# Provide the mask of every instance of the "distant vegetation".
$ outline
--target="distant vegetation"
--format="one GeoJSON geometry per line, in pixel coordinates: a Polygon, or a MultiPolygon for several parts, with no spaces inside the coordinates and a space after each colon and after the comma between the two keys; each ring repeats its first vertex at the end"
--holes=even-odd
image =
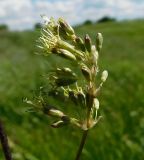
{"type": "Polygon", "coordinates": [[[87,20],[82,24],[85,25],[91,25],[93,22],[91,20],[87,20]]]}
{"type": "Polygon", "coordinates": [[[36,23],[34,27],[34,29],[40,29],[42,26],[42,24],[40,23],[36,23]]]}
{"type": "Polygon", "coordinates": [[[90,25],[96,23],[101,23],[112,22],[116,22],[116,19],[108,16],[105,16],[101,18],[94,22],[95,21],[89,20],[89,19],[83,22],[82,25],[90,25]]]}
{"type": "Polygon", "coordinates": [[[0,31],[4,31],[8,30],[8,26],[4,24],[1,24],[0,27],[0,31]]]}
{"type": "MultiPolygon", "coordinates": [[[[113,23],[100,23],[89,25],[83,25],[76,27],[76,31],[81,37],[84,33],[88,33],[94,41],[97,32],[102,32],[104,37],[104,43],[99,62],[101,67],[101,71],[105,69],[109,70],[109,77],[99,97],[101,104],[100,115],[103,117],[101,121],[91,132],[83,153],[82,160],[144,160],[144,154],[143,150],[144,146],[144,76],[143,72],[144,68],[144,49],[143,45],[144,39],[144,20],[139,21],[132,21],[113,23]]],[[[61,65],[60,60],[52,56],[48,59],[34,54],[36,52],[35,41],[39,35],[36,31],[10,32],[0,31],[0,116],[5,125],[13,155],[13,160],[72,160],[75,155],[75,149],[78,146],[80,137],[80,130],[75,130],[69,126],[63,133],[63,129],[51,129],[48,125],[50,121],[49,117],[34,113],[27,113],[28,106],[22,102],[22,98],[25,97],[31,98],[33,92],[39,90],[38,86],[44,85],[43,75],[47,75],[48,71],[53,69],[50,64],[58,67],[61,65]]],[[[69,112],[69,103],[63,109],[64,111],[69,112]]],[[[53,100],[57,107],[64,104],[53,100]]],[[[4,159],[0,147],[0,160],[4,159]]],[[[75,67],[75,64],[71,63],[71,66],[75,67]]],[[[69,61],[65,63],[66,67],[69,61]]]]}
{"type": "Polygon", "coordinates": [[[107,16],[103,17],[101,19],[97,20],[97,23],[112,22],[115,22],[116,20],[117,19],[110,17],[107,16]]]}

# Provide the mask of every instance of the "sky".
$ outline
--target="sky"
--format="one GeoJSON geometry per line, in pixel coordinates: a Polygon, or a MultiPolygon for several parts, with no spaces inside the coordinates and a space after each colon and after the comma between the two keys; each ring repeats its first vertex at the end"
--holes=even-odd
{"type": "Polygon", "coordinates": [[[56,18],[61,17],[65,18],[69,23],[73,25],[82,23],[83,22],[88,19],[91,20],[95,21],[103,17],[104,16],[109,16],[115,18],[119,20],[127,19],[144,18],[144,0],[0,0],[0,24],[7,24],[11,30],[20,30],[29,29],[33,28],[34,24],[38,22],[42,22],[40,15],[45,15],[48,17],[52,17],[56,18]]]}

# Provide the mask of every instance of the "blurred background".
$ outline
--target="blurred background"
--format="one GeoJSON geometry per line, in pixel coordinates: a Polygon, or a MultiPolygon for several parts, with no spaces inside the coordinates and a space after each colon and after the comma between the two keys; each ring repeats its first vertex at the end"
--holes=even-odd
{"type": "MultiPolygon", "coordinates": [[[[100,70],[106,69],[110,72],[108,79],[99,98],[101,107],[100,114],[104,117],[100,122],[89,134],[81,159],[86,160],[144,160],[144,73],[144,0],[64,0],[0,0],[0,118],[3,122],[8,136],[14,160],[73,160],[75,156],[76,151],[79,144],[82,132],[78,129],[70,127],[66,128],[54,129],[49,126],[50,122],[50,118],[41,114],[24,112],[29,108],[26,104],[21,101],[23,97],[31,98],[36,90],[44,83],[42,75],[48,73],[49,69],[56,63],[55,58],[49,59],[34,54],[36,50],[35,43],[40,34],[41,20],[40,15],[43,14],[53,18],[63,17],[71,24],[75,27],[76,33],[82,37],[87,32],[95,42],[95,36],[97,32],[102,32],[104,39],[104,43],[99,62],[100,70]]],[[[0,159],[4,159],[2,151],[0,145],[0,159]]],[[[67,106],[66,110],[74,110],[67,106]]]]}

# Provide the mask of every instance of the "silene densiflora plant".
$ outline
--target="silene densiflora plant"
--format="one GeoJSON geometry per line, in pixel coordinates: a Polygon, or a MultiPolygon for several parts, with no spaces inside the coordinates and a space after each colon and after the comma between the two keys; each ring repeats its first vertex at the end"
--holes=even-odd
{"type": "Polygon", "coordinates": [[[42,16],[44,23],[41,30],[41,35],[38,40],[38,45],[36,46],[40,48],[40,54],[47,56],[52,55],[61,57],[75,63],[77,67],[76,70],[80,71],[83,79],[83,83],[79,83],[79,78],[80,78],[72,68],[68,66],[66,66],[55,68],[49,73],[47,78],[49,83],[51,87],[48,93],[49,96],[54,96],[55,99],[59,94],[62,94],[66,101],[70,101],[74,105],[80,107],[81,112],[83,112],[82,117],[78,118],[69,116],[68,114],[61,110],[60,106],[57,108],[47,102],[49,101],[43,98],[42,90],[39,96],[34,101],[24,100],[29,104],[33,105],[33,109],[39,110],[55,119],[56,118],[58,120],[51,124],[52,127],[57,128],[71,124],[83,130],[83,134],[81,142],[75,159],[78,160],[80,157],[87,135],[88,131],[96,125],[101,118],[98,114],[99,106],[99,101],[97,97],[102,87],[108,76],[108,73],[105,69],[101,74],[101,81],[98,85],[96,79],[99,69],[98,64],[99,54],[101,51],[103,42],[103,38],[101,33],[97,33],[95,42],[93,44],[88,34],[85,35],[84,39],[83,39],[76,35],[74,30],[64,19],[60,18],[56,21],[56,20],[52,18],[48,19],[46,16],[42,16]]]}

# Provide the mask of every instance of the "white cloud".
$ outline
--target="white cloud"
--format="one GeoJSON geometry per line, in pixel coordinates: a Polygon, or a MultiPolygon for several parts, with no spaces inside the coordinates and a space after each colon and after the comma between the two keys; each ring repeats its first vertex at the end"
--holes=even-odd
{"type": "Polygon", "coordinates": [[[16,14],[20,13],[24,11],[24,9],[31,9],[32,7],[32,5],[29,0],[19,0],[21,1],[17,0],[1,0],[0,3],[0,10],[4,12],[6,14],[4,15],[10,16],[10,13],[16,14]]]}
{"type": "Polygon", "coordinates": [[[40,14],[45,14],[50,17],[51,16],[57,18],[61,16],[65,18],[72,24],[79,23],[87,19],[96,20],[102,17],[103,16],[107,15],[115,17],[119,19],[132,18],[140,17],[144,17],[144,2],[142,1],[141,3],[136,0],[82,0],[54,0],[56,1],[48,0],[15,0],[0,0],[0,23],[4,23],[8,24],[11,28],[12,29],[17,29],[32,28],[33,24],[40,21],[40,14]]]}

